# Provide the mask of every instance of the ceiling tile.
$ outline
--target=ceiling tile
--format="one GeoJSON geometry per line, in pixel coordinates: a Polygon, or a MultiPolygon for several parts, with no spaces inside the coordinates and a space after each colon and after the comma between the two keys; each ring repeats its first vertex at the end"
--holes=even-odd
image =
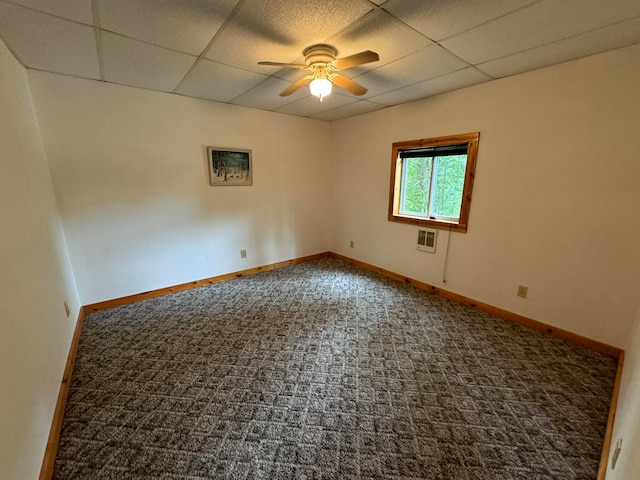
{"type": "Polygon", "coordinates": [[[93,26],[93,15],[92,11],[91,0],[57,0],[53,1],[49,0],[13,0],[14,3],[18,4],[68,19],[73,20],[93,26]]]}
{"type": "Polygon", "coordinates": [[[375,10],[360,19],[339,34],[328,39],[327,43],[335,46],[339,49],[338,57],[348,56],[362,51],[375,49],[380,57],[380,61],[349,69],[349,76],[356,76],[369,70],[377,68],[433,44],[432,42],[412,29],[381,10],[375,10]]]}
{"type": "Polygon", "coordinates": [[[309,95],[295,102],[286,105],[275,110],[278,112],[288,114],[308,117],[320,114],[321,113],[345,105],[356,102],[357,98],[350,96],[345,96],[333,93],[327,97],[321,102],[316,97],[309,95]]]}
{"type": "Polygon", "coordinates": [[[339,0],[0,0],[0,37],[16,57],[27,67],[85,78],[103,78],[111,82],[327,120],[342,118],[377,108],[374,104],[401,103],[489,80],[491,76],[502,77],[640,42],[640,0],[339,0]],[[279,97],[279,93],[308,72],[299,70],[256,65],[261,60],[303,63],[302,49],[314,43],[330,43],[338,49],[338,58],[371,49],[380,55],[380,61],[348,69],[344,74],[370,90],[364,97],[356,97],[339,88],[321,105],[304,87],[289,97],[279,97]],[[94,15],[100,22],[101,32],[92,26],[94,15]]]}
{"type": "Polygon", "coordinates": [[[52,72],[81,77],[95,79],[100,78],[94,29],[74,22],[65,20],[18,6],[0,2],[0,31],[5,42],[13,51],[25,66],[52,72]]]}
{"type": "Polygon", "coordinates": [[[532,3],[538,0],[433,0],[418,2],[414,0],[390,0],[384,4],[383,8],[433,40],[438,41],[474,27],[493,19],[532,3]]]}
{"type": "Polygon", "coordinates": [[[279,95],[282,91],[291,86],[291,83],[274,77],[270,77],[232,100],[231,103],[249,107],[267,110],[273,110],[280,107],[309,95],[309,91],[307,87],[303,87],[296,92],[289,96],[283,97],[279,95]]]}
{"type": "Polygon", "coordinates": [[[217,101],[228,102],[254,86],[268,78],[266,76],[209,61],[205,59],[201,59],[189,73],[176,91],[185,95],[217,101]]]}
{"type": "Polygon", "coordinates": [[[612,3],[599,0],[544,0],[442,42],[443,46],[470,63],[476,64],[499,58],[579,34],[640,15],[640,2],[636,0],[619,0],[615,2],[616,8],[611,8],[612,3]]]}
{"type": "Polygon", "coordinates": [[[328,0],[311,0],[291,2],[290,0],[246,0],[237,13],[216,39],[206,57],[221,63],[267,74],[274,74],[274,67],[257,66],[258,61],[290,62],[299,57],[303,49],[311,44],[322,42],[368,12],[373,8],[365,2],[360,1],[328,0]]]}
{"type": "Polygon", "coordinates": [[[370,90],[363,98],[370,98],[374,96],[428,79],[433,78],[462,69],[468,65],[438,46],[433,45],[417,52],[365,74],[354,79],[370,90]]]}
{"type": "Polygon", "coordinates": [[[186,1],[164,0],[96,0],[99,7],[101,28],[151,43],[191,54],[200,55],[236,4],[238,0],[194,0],[186,1]]]}
{"type": "Polygon", "coordinates": [[[107,32],[102,32],[102,48],[105,80],[115,83],[168,92],[173,91],[194,63],[196,57],[152,45],[107,32]]]}
{"type": "Polygon", "coordinates": [[[454,90],[485,82],[491,80],[491,78],[471,66],[462,70],[433,79],[396,90],[371,98],[370,101],[386,105],[393,105],[403,103],[454,90]]]}
{"type": "Polygon", "coordinates": [[[324,112],[317,115],[313,115],[312,118],[321,120],[332,121],[378,110],[386,108],[386,106],[374,103],[364,100],[360,100],[353,103],[324,112]]]}
{"type": "Polygon", "coordinates": [[[640,42],[640,17],[622,22],[597,30],[529,50],[513,55],[478,65],[480,69],[495,77],[503,77],[559,63],[608,50],[629,45],[640,42]]]}

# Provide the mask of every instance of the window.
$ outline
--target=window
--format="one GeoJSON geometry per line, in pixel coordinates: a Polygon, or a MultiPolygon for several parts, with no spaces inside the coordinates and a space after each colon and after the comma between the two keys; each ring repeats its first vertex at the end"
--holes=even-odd
{"type": "Polygon", "coordinates": [[[392,221],[463,232],[467,230],[478,144],[479,132],[459,135],[394,143],[392,149],[391,181],[388,219],[392,221]]]}

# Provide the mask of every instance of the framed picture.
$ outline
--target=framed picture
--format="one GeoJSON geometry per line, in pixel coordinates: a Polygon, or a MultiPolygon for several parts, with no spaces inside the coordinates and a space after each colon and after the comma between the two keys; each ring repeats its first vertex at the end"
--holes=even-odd
{"type": "Polygon", "coordinates": [[[248,186],[252,185],[252,167],[251,150],[239,149],[231,149],[215,147],[207,147],[210,182],[210,186],[248,186]]]}

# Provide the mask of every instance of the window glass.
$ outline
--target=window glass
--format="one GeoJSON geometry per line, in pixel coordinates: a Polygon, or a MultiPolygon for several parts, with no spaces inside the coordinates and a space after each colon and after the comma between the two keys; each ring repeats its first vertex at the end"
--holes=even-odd
{"type": "Polygon", "coordinates": [[[466,231],[468,221],[479,133],[394,143],[390,193],[389,220],[461,231],[466,231]]]}

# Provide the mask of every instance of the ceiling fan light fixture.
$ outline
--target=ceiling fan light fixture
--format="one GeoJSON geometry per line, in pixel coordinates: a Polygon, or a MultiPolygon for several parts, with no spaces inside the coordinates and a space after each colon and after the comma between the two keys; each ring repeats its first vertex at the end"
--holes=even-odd
{"type": "Polygon", "coordinates": [[[328,96],[332,91],[332,82],[325,78],[316,78],[311,81],[309,86],[311,94],[319,98],[322,103],[324,97],[328,96]]]}
{"type": "Polygon", "coordinates": [[[332,90],[333,83],[356,96],[364,95],[368,91],[363,86],[337,72],[338,71],[378,61],[380,56],[376,53],[368,50],[345,57],[336,59],[337,49],[331,45],[325,44],[315,44],[304,49],[305,64],[299,64],[265,61],[257,64],[280,67],[307,70],[311,73],[299,79],[279,94],[283,97],[288,96],[295,92],[302,87],[308,84],[312,95],[318,97],[322,103],[324,97],[328,96],[332,90]]]}

